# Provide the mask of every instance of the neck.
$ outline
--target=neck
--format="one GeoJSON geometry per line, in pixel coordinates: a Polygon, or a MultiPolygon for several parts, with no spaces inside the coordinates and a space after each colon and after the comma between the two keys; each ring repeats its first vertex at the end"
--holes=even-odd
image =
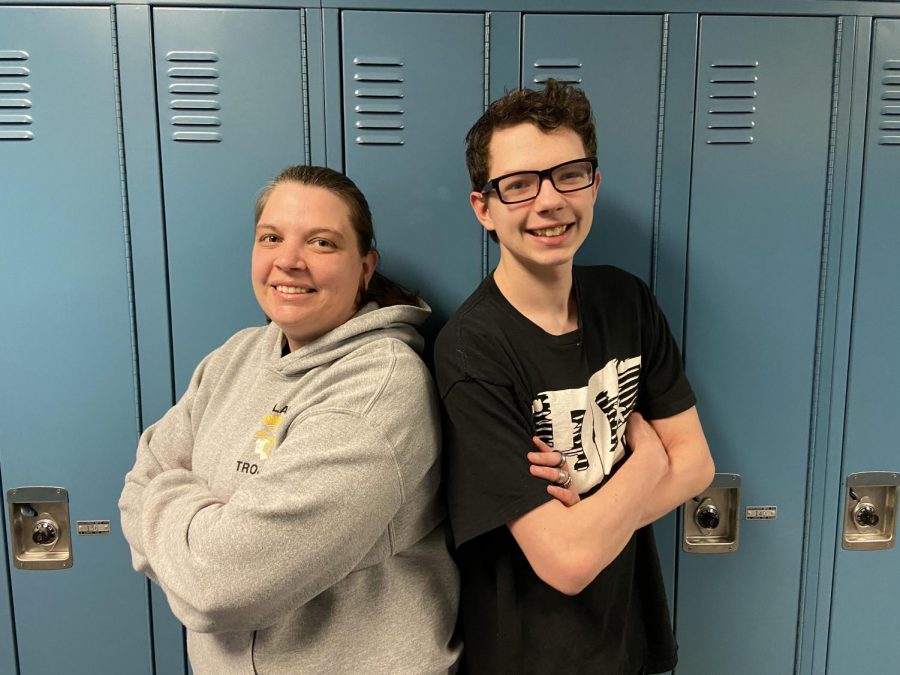
{"type": "Polygon", "coordinates": [[[578,318],[572,285],[572,263],[551,267],[528,268],[512,263],[501,255],[501,260],[494,272],[494,280],[502,294],[520,313],[552,335],[560,335],[576,330],[578,323],[578,318]]]}

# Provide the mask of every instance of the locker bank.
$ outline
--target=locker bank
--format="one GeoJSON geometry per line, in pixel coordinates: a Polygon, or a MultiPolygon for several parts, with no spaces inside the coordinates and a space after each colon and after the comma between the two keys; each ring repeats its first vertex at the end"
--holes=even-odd
{"type": "Polygon", "coordinates": [[[254,196],[285,165],[308,162],[347,172],[371,201],[384,272],[423,295],[435,311],[425,333],[432,336],[497,262],[497,250],[470,212],[463,138],[488,102],[519,85],[537,87],[550,76],[583,87],[594,105],[602,181],[592,233],[576,261],[619,265],[651,284],[680,344],[719,474],[710,490],[655,525],[680,649],[677,672],[684,675],[900,673],[900,554],[895,547],[900,458],[894,427],[900,400],[900,221],[900,3],[817,0],[617,0],[310,1],[0,2],[0,474],[5,552],[0,559],[0,674],[186,673],[183,632],[160,591],[132,570],[115,506],[141,430],[159,418],[180,395],[199,360],[240,328],[264,321],[247,279],[254,196]]]}

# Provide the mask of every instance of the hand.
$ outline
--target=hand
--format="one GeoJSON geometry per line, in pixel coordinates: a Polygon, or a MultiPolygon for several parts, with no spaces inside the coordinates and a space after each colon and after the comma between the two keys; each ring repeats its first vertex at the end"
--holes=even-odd
{"type": "Polygon", "coordinates": [[[570,469],[562,453],[555,451],[538,438],[533,436],[533,441],[538,451],[529,452],[527,456],[531,463],[530,470],[532,475],[550,482],[547,488],[548,493],[567,507],[572,506],[580,501],[580,496],[572,485],[567,488],[558,483],[562,471],[571,480],[570,469]]]}
{"type": "Polygon", "coordinates": [[[665,448],[654,428],[637,412],[631,412],[626,424],[625,442],[632,451],[633,456],[640,456],[650,463],[650,466],[657,470],[660,479],[669,471],[669,459],[665,448]]]}

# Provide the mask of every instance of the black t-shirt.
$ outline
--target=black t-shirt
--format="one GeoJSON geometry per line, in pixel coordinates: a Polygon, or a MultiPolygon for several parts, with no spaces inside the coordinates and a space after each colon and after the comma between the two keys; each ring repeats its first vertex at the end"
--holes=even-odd
{"type": "Polygon", "coordinates": [[[623,442],[625,421],[634,408],[650,419],[665,418],[688,409],[696,402],[683,372],[679,352],[667,324],[650,291],[639,279],[614,267],[574,267],[573,278],[580,328],[562,336],[551,336],[518,312],[501,294],[489,276],[440,331],[435,351],[438,386],[447,412],[445,453],[449,510],[462,576],[461,621],[465,644],[465,660],[470,673],[617,673],[662,672],[675,666],[676,652],[652,529],[638,530],[618,557],[582,592],[570,598],[539,580],[505,524],[550,500],[545,482],[530,475],[526,453],[533,449],[532,434],[566,454],[575,485],[583,495],[592,492],[617,468],[625,453],[623,442]]]}

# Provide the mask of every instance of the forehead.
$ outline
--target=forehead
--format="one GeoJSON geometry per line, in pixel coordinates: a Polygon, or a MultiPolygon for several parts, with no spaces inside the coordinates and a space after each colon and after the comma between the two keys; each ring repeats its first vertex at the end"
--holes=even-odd
{"type": "Polygon", "coordinates": [[[545,131],[530,123],[524,123],[514,126],[496,130],[492,135],[488,148],[488,174],[492,177],[523,170],[541,170],[574,159],[583,158],[586,154],[582,140],[574,130],[564,127],[549,131],[545,131]]]}
{"type": "Polygon", "coordinates": [[[349,209],[345,202],[331,191],[324,188],[288,181],[279,184],[272,190],[260,216],[260,224],[288,226],[326,227],[339,230],[351,228],[349,209]]]}

